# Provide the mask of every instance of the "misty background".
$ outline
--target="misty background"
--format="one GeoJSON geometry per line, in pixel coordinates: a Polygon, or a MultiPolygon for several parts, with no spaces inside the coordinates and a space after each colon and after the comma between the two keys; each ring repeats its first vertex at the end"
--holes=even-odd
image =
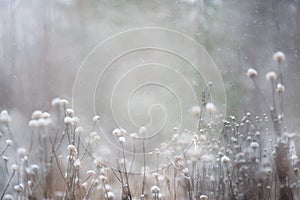
{"type": "Polygon", "coordinates": [[[272,69],[277,70],[276,65],[271,56],[278,50],[285,52],[287,58],[283,65],[283,70],[286,92],[285,107],[288,130],[294,132],[300,132],[300,96],[299,92],[300,76],[299,56],[300,40],[300,5],[298,0],[256,0],[250,1],[228,0],[164,0],[141,1],[133,0],[124,1],[98,0],[85,1],[75,0],[28,0],[24,1],[12,0],[0,0],[0,108],[9,110],[13,118],[13,127],[16,132],[27,132],[22,127],[26,126],[33,110],[38,109],[47,110],[50,106],[51,99],[58,96],[71,100],[73,83],[80,65],[91,49],[110,36],[129,29],[144,27],[162,27],[177,30],[190,36],[204,46],[216,63],[225,82],[227,98],[227,114],[234,114],[239,116],[249,111],[260,114],[264,111],[265,105],[254,88],[252,83],[245,75],[247,68],[252,67],[257,69],[259,73],[258,80],[262,89],[266,92],[270,92],[268,83],[265,79],[265,74],[272,69]]]}

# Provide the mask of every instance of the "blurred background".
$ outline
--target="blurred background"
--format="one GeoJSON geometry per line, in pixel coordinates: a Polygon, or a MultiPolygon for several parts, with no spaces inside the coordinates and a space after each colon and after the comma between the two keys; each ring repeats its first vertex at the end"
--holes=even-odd
{"type": "Polygon", "coordinates": [[[285,106],[288,130],[294,132],[300,131],[300,67],[299,53],[300,43],[300,5],[298,0],[254,0],[250,1],[230,0],[153,0],[149,1],[125,0],[114,1],[108,0],[92,0],[88,1],[76,0],[0,0],[0,109],[8,109],[16,122],[14,129],[22,132],[33,110],[38,109],[47,110],[50,106],[50,100],[57,96],[72,99],[72,88],[76,74],[82,61],[95,46],[110,36],[129,29],[143,27],[162,27],[177,30],[190,36],[203,45],[216,63],[224,80],[227,97],[227,114],[233,114],[239,116],[249,111],[259,114],[264,112],[265,105],[245,73],[249,67],[256,68],[259,73],[258,80],[263,92],[269,92],[270,87],[265,78],[266,71],[277,70],[276,62],[272,59],[272,55],[279,50],[286,54],[286,60],[283,64],[283,70],[286,92],[285,106]]]}

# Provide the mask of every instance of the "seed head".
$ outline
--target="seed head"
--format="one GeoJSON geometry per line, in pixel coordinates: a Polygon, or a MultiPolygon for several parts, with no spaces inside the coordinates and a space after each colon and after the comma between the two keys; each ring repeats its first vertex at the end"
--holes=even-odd
{"type": "Polygon", "coordinates": [[[96,115],[92,118],[93,123],[94,122],[96,122],[100,120],[100,116],[96,115]]]}
{"type": "Polygon", "coordinates": [[[28,126],[34,128],[38,127],[37,124],[37,120],[33,119],[34,120],[31,120],[28,122],[28,126]]]}
{"type": "Polygon", "coordinates": [[[205,195],[201,195],[200,198],[200,200],[207,200],[209,198],[205,195]]]}
{"type": "Polygon", "coordinates": [[[126,138],[123,136],[122,136],[118,138],[120,143],[125,143],[126,142],[126,138]]]}
{"type": "Polygon", "coordinates": [[[19,156],[25,156],[27,152],[25,148],[18,148],[17,153],[19,156]]]}
{"type": "Polygon", "coordinates": [[[81,135],[84,131],[84,129],[80,126],[81,127],[77,127],[75,130],[75,132],[77,135],[81,135]]]}
{"type": "Polygon", "coordinates": [[[65,99],[61,99],[60,101],[61,105],[63,105],[64,106],[69,104],[69,101],[65,99]]]}
{"type": "Polygon", "coordinates": [[[290,159],[294,161],[298,159],[298,156],[294,154],[293,154],[290,159]]]}
{"type": "Polygon", "coordinates": [[[68,147],[67,147],[70,152],[76,154],[77,152],[77,148],[73,145],[68,145],[68,147]]]}
{"type": "Polygon", "coordinates": [[[139,132],[139,133],[141,136],[145,136],[147,134],[147,130],[146,127],[140,127],[139,132]]]}
{"type": "Polygon", "coordinates": [[[81,166],[81,160],[80,159],[76,159],[73,165],[74,165],[75,168],[80,168],[81,166]]]}
{"type": "Polygon", "coordinates": [[[97,173],[93,170],[88,170],[87,173],[87,175],[91,176],[96,174],[97,173]]]}
{"type": "Polygon", "coordinates": [[[38,165],[34,164],[33,163],[30,167],[33,172],[37,173],[40,168],[38,165]]]}
{"type": "Polygon", "coordinates": [[[257,71],[255,69],[251,68],[250,67],[247,71],[247,76],[251,78],[253,78],[257,76],[257,71]]]}
{"type": "Polygon", "coordinates": [[[272,72],[268,72],[266,75],[266,79],[269,81],[275,81],[277,78],[277,76],[275,72],[271,71],[272,72]]]}
{"type": "Polygon", "coordinates": [[[33,119],[37,119],[41,118],[43,113],[42,112],[41,110],[36,110],[32,113],[31,118],[33,119]]]}
{"type": "Polygon", "coordinates": [[[3,162],[8,162],[9,158],[6,156],[2,156],[2,159],[5,161],[3,162]]]}
{"type": "Polygon", "coordinates": [[[138,134],[136,133],[131,133],[130,136],[132,139],[137,139],[138,138],[138,134]]]}
{"type": "Polygon", "coordinates": [[[14,200],[13,196],[10,194],[5,194],[3,198],[3,200],[14,200]]]}
{"type": "Polygon", "coordinates": [[[280,82],[279,84],[278,82],[276,90],[279,94],[280,93],[284,92],[285,89],[284,84],[283,86],[280,82]]]}
{"type": "Polygon", "coordinates": [[[8,113],[7,110],[3,110],[0,114],[0,122],[4,123],[8,123],[11,122],[11,118],[8,113]]]}
{"type": "Polygon", "coordinates": [[[13,164],[11,167],[11,168],[13,171],[17,171],[19,167],[18,166],[17,164],[13,164]]]}
{"type": "Polygon", "coordinates": [[[51,115],[47,112],[43,112],[42,115],[43,118],[49,118],[51,115]]]}
{"type": "Polygon", "coordinates": [[[213,113],[216,112],[217,108],[216,107],[213,103],[209,102],[208,102],[205,107],[206,107],[206,109],[209,113],[213,113]]]}
{"type": "Polygon", "coordinates": [[[199,117],[201,112],[201,107],[197,105],[195,106],[194,106],[190,109],[190,113],[194,116],[197,117],[199,117]]]}
{"type": "Polygon", "coordinates": [[[107,179],[107,177],[103,175],[99,175],[101,176],[99,177],[101,181],[105,182],[107,179]]]}
{"type": "Polygon", "coordinates": [[[127,132],[123,129],[121,129],[117,128],[113,130],[112,134],[118,137],[124,136],[126,133],[127,132]]]}
{"type": "Polygon", "coordinates": [[[230,158],[225,155],[221,157],[221,162],[225,164],[229,162],[230,162],[230,158]]]}
{"type": "Polygon", "coordinates": [[[154,193],[159,193],[160,189],[158,186],[155,185],[151,187],[151,192],[154,193]]]}
{"type": "Polygon", "coordinates": [[[67,116],[68,116],[72,117],[74,114],[74,110],[70,108],[67,108],[65,112],[67,116]]]}
{"type": "Polygon", "coordinates": [[[8,146],[12,146],[13,145],[13,141],[9,139],[8,140],[7,138],[6,143],[8,146]]]}
{"type": "Polygon", "coordinates": [[[256,142],[251,142],[250,145],[250,147],[254,149],[254,150],[258,148],[259,148],[259,144],[256,142]]]}
{"type": "Polygon", "coordinates": [[[73,119],[71,117],[67,116],[64,118],[64,123],[67,125],[73,125],[74,123],[73,119]]]}
{"type": "Polygon", "coordinates": [[[107,194],[108,200],[114,200],[115,198],[115,194],[112,192],[111,191],[107,192],[107,194]]]}
{"type": "Polygon", "coordinates": [[[61,99],[59,98],[55,98],[51,101],[51,105],[54,107],[59,107],[61,104],[61,99]]]}
{"type": "Polygon", "coordinates": [[[283,52],[279,51],[278,51],[273,55],[273,59],[279,63],[280,63],[285,60],[285,54],[283,52]]]}

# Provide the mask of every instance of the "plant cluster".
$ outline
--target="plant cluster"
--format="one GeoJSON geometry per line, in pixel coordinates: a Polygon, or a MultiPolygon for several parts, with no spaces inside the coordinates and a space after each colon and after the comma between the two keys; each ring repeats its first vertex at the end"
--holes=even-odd
{"type": "Polygon", "coordinates": [[[53,114],[38,110],[33,112],[28,125],[31,129],[30,144],[25,148],[19,146],[13,132],[10,127],[11,118],[5,109],[0,113],[1,131],[0,138],[1,146],[0,153],[2,160],[3,172],[7,177],[5,185],[1,192],[1,199],[64,199],[68,200],[77,199],[114,199],[131,200],[135,199],[172,200],[264,200],[278,199],[283,200],[299,199],[300,190],[300,172],[296,146],[298,137],[295,133],[288,133],[284,125],[284,86],[281,65],[285,58],[283,52],[278,52],[273,56],[278,65],[278,73],[273,71],[266,74],[266,78],[271,84],[271,103],[267,100],[267,96],[261,92],[256,80],[258,73],[255,69],[250,68],[247,72],[247,76],[253,80],[255,86],[262,96],[269,112],[261,115],[256,115],[249,112],[240,120],[230,115],[226,121],[222,115],[207,124],[203,122],[202,115],[215,113],[217,109],[214,104],[203,99],[200,105],[192,107],[192,114],[199,119],[198,127],[196,131],[185,130],[181,132],[175,127],[170,142],[158,145],[154,152],[147,152],[146,139],[147,129],[142,127],[135,133],[129,133],[121,128],[116,128],[111,134],[119,148],[116,158],[117,167],[113,167],[101,159],[102,146],[100,145],[101,137],[95,128],[101,118],[95,115],[92,119],[93,127],[88,133],[81,127],[79,119],[69,107],[66,99],[54,98],[51,103],[54,110],[53,114]],[[136,149],[139,145],[143,154],[140,173],[134,173],[132,169],[136,162],[136,149]],[[151,154],[156,167],[151,171],[147,170],[148,160],[145,156],[151,154]],[[125,145],[132,147],[132,156],[128,156],[125,145]],[[223,128],[220,134],[216,132],[221,124],[223,128]]]}

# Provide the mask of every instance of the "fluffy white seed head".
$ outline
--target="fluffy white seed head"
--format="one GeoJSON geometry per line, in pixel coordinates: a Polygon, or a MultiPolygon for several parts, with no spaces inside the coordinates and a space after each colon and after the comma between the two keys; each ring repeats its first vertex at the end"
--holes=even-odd
{"type": "Polygon", "coordinates": [[[43,118],[49,118],[51,115],[47,112],[43,112],[42,115],[43,118]]]}
{"type": "Polygon", "coordinates": [[[83,190],[87,190],[87,185],[88,187],[87,182],[85,182],[81,184],[81,186],[83,190]]]}
{"type": "Polygon", "coordinates": [[[140,135],[145,136],[147,134],[147,130],[146,127],[142,127],[144,126],[140,127],[139,132],[140,135]]]}
{"type": "Polygon", "coordinates": [[[43,112],[40,110],[36,110],[32,113],[31,118],[34,119],[38,119],[42,117],[43,112]]]}
{"type": "Polygon", "coordinates": [[[130,136],[132,139],[137,139],[138,138],[138,134],[136,133],[131,133],[130,136]]]}
{"type": "Polygon", "coordinates": [[[75,125],[78,125],[80,121],[81,120],[77,117],[72,117],[72,119],[75,125]]]}
{"type": "Polygon", "coordinates": [[[151,187],[151,192],[154,193],[159,193],[160,189],[157,185],[155,185],[151,187]]]}
{"type": "Polygon", "coordinates": [[[257,76],[257,71],[255,69],[251,68],[250,67],[247,71],[247,76],[251,78],[253,78],[257,76]]]}
{"type": "Polygon", "coordinates": [[[37,173],[38,172],[40,168],[39,165],[34,164],[33,163],[30,167],[33,172],[37,173]]]}
{"type": "Polygon", "coordinates": [[[10,123],[11,122],[11,118],[8,113],[7,110],[3,110],[0,114],[0,122],[5,123],[10,123]]]}
{"type": "Polygon", "coordinates": [[[221,157],[221,162],[225,164],[229,162],[230,162],[230,158],[224,155],[224,156],[221,157]]]}
{"type": "Polygon", "coordinates": [[[209,102],[208,102],[205,107],[206,107],[206,110],[210,113],[215,113],[217,109],[215,105],[213,103],[209,102]]]}
{"type": "Polygon", "coordinates": [[[269,81],[275,81],[277,78],[277,76],[275,72],[273,71],[269,72],[266,74],[266,79],[269,81]]]}
{"type": "Polygon", "coordinates": [[[11,168],[13,171],[17,171],[19,167],[18,166],[17,164],[13,164],[11,167],[11,168]]]}
{"type": "Polygon", "coordinates": [[[64,123],[67,125],[73,125],[74,123],[73,118],[72,118],[68,116],[67,115],[64,119],[64,123]]]}
{"type": "Polygon", "coordinates": [[[84,129],[80,126],[75,129],[75,133],[78,135],[81,135],[84,131],[84,129]]]}
{"type": "Polygon", "coordinates": [[[10,194],[5,194],[3,198],[3,200],[14,200],[13,196],[10,194]]]}
{"type": "Polygon", "coordinates": [[[13,145],[13,141],[9,139],[8,140],[7,138],[6,143],[8,146],[12,146],[13,145]]]}
{"type": "Polygon", "coordinates": [[[94,122],[96,122],[100,120],[100,116],[96,115],[92,118],[93,123],[94,122]]]}
{"type": "Polygon", "coordinates": [[[113,130],[112,134],[118,137],[124,136],[126,133],[127,132],[123,129],[121,128],[117,128],[113,130]]]}
{"type": "Polygon", "coordinates": [[[99,175],[101,176],[99,177],[101,181],[105,182],[107,179],[107,177],[103,175],[99,175]]]}
{"type": "Polygon", "coordinates": [[[80,159],[76,159],[73,165],[74,165],[75,168],[80,168],[81,166],[81,160],[80,159]]]}
{"type": "Polygon", "coordinates": [[[17,154],[20,156],[24,156],[28,153],[27,152],[25,148],[18,148],[17,150],[17,154]]]}
{"type": "Polygon", "coordinates": [[[273,59],[278,62],[280,63],[281,62],[285,60],[285,54],[283,52],[279,51],[278,51],[273,55],[273,59]]]}
{"type": "Polygon", "coordinates": [[[259,144],[256,142],[251,142],[250,145],[251,148],[255,149],[259,148],[259,144]]]}
{"type": "Polygon", "coordinates": [[[40,127],[47,126],[48,123],[47,122],[44,118],[39,118],[37,121],[36,119],[37,123],[37,127],[40,127]]]}
{"type": "Polygon", "coordinates": [[[96,175],[96,172],[93,170],[88,170],[87,173],[87,175],[91,176],[96,175]]]}
{"type": "Polygon", "coordinates": [[[283,86],[280,82],[279,84],[278,82],[276,90],[279,94],[280,93],[284,92],[285,89],[284,84],[283,86]]]}
{"type": "Polygon", "coordinates": [[[34,128],[38,127],[37,124],[37,120],[33,119],[34,120],[30,120],[28,123],[28,126],[32,128],[34,128]]]}
{"type": "Polygon", "coordinates": [[[65,99],[61,99],[60,101],[61,105],[65,105],[64,106],[69,104],[69,101],[65,99]]]}
{"type": "Polygon", "coordinates": [[[208,196],[206,195],[201,195],[200,198],[200,200],[208,200],[208,196]]]}
{"type": "Polygon", "coordinates": [[[14,185],[14,190],[17,192],[21,192],[22,191],[22,187],[19,185],[14,185]]]}
{"type": "Polygon", "coordinates": [[[298,159],[298,156],[294,154],[293,154],[290,159],[294,161],[298,159]]]}
{"type": "Polygon", "coordinates": [[[55,98],[51,101],[51,105],[54,107],[59,107],[61,104],[61,99],[59,98],[55,98]]]}
{"type": "Polygon", "coordinates": [[[201,107],[197,105],[193,106],[190,110],[190,112],[193,116],[198,117],[200,116],[201,111],[201,107]]]}
{"type": "Polygon", "coordinates": [[[115,194],[112,192],[111,191],[107,192],[107,194],[108,200],[114,200],[115,198],[115,194]]]}
{"type": "Polygon", "coordinates": [[[126,138],[123,136],[122,136],[118,138],[120,143],[125,143],[126,142],[126,138]]]}
{"type": "Polygon", "coordinates": [[[65,112],[67,116],[68,116],[72,117],[74,114],[74,110],[70,108],[67,108],[65,112]]]}
{"type": "Polygon", "coordinates": [[[98,135],[99,134],[95,131],[94,131],[90,133],[90,138],[92,138],[98,135]]]}
{"type": "Polygon", "coordinates": [[[4,156],[2,156],[2,158],[4,162],[8,162],[9,158],[10,157],[4,156]]]}
{"type": "Polygon", "coordinates": [[[121,134],[121,133],[120,129],[117,128],[113,130],[112,134],[116,136],[120,136],[121,134]]]}
{"type": "Polygon", "coordinates": [[[72,153],[76,154],[77,152],[77,148],[73,145],[68,145],[67,149],[72,153]]]}

